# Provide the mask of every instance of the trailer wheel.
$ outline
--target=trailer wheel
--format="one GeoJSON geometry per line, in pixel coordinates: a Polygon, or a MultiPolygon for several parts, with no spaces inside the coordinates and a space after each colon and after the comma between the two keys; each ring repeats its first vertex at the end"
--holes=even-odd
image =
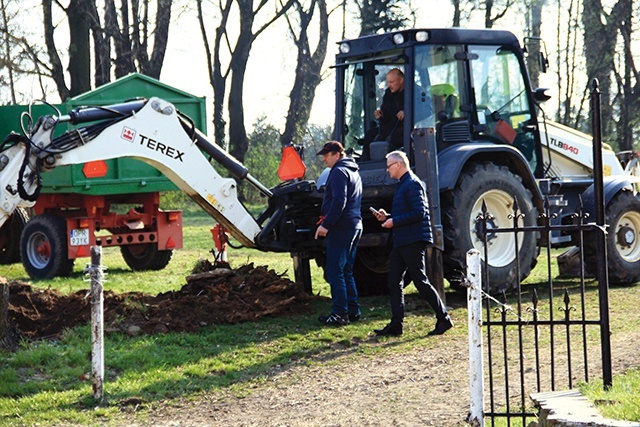
{"type": "Polygon", "coordinates": [[[172,256],[173,250],[158,250],[157,244],[147,244],[120,246],[121,253],[126,263],[132,270],[137,271],[160,270],[167,266],[172,256]]]}
{"type": "Polygon", "coordinates": [[[358,249],[356,253],[356,257],[353,268],[353,272],[359,296],[368,296],[389,294],[387,280],[389,269],[389,249],[381,247],[364,247],[358,249]]]}
{"type": "Polygon", "coordinates": [[[47,213],[33,218],[25,225],[20,239],[21,257],[24,268],[32,279],[49,279],[54,277],[67,276],[73,271],[74,259],[68,259],[68,246],[66,228],[66,221],[62,218],[47,213]]]}
{"type": "MultiPolygon", "coordinates": [[[[484,261],[484,250],[476,218],[481,212],[483,199],[492,218],[487,224],[489,228],[509,228],[513,226],[513,221],[509,216],[513,214],[513,201],[515,196],[521,212],[525,214],[518,224],[522,226],[534,226],[537,222],[537,211],[532,202],[532,195],[523,185],[520,178],[512,173],[507,167],[488,162],[473,164],[462,173],[455,188],[443,196],[443,220],[445,247],[444,258],[445,276],[453,288],[458,287],[466,269],[466,252],[473,248],[479,250],[484,261]]],[[[515,288],[518,282],[516,271],[515,233],[494,233],[488,235],[488,267],[489,280],[492,293],[515,288]]],[[[536,263],[538,253],[537,244],[538,233],[528,232],[518,233],[520,281],[527,277],[536,263]]],[[[482,268],[487,267],[485,261],[482,268]]]]}
{"type": "MultiPolygon", "coordinates": [[[[609,282],[616,284],[633,284],[640,281],[640,198],[629,191],[622,191],[611,200],[606,209],[606,221],[609,225],[608,233],[606,238],[609,282]]],[[[592,237],[584,239],[586,269],[588,273],[596,274],[596,239],[592,232],[588,234],[592,237]]]]}
{"type": "Polygon", "coordinates": [[[20,236],[29,218],[27,211],[22,208],[17,208],[5,222],[0,230],[0,264],[12,264],[20,261],[20,236]]]}

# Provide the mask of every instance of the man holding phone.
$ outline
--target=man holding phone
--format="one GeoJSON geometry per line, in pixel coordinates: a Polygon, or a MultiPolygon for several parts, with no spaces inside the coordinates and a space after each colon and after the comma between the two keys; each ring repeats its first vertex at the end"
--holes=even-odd
{"type": "Polygon", "coordinates": [[[391,228],[393,233],[393,246],[390,256],[390,268],[388,279],[392,317],[390,323],[382,329],[373,331],[380,336],[398,336],[403,334],[404,306],[404,276],[408,272],[420,294],[424,297],[435,312],[437,321],[434,329],[428,335],[441,335],[453,326],[453,322],[449,316],[442,300],[425,273],[425,256],[426,246],[433,243],[426,191],[418,177],[411,172],[409,161],[405,153],[401,151],[394,151],[386,155],[387,171],[391,178],[399,180],[398,186],[392,202],[392,215],[388,214],[384,209],[370,209],[383,228],[391,228]]]}

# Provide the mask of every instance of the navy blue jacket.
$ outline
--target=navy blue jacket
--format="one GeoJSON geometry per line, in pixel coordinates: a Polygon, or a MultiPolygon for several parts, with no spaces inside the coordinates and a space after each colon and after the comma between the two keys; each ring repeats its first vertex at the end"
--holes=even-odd
{"type": "Polygon", "coordinates": [[[362,229],[361,205],[362,193],[362,184],[360,176],[358,172],[359,168],[355,161],[351,158],[342,158],[334,164],[330,171],[326,186],[321,209],[321,214],[325,217],[321,225],[330,230],[347,230],[362,229]]]}
{"type": "Polygon", "coordinates": [[[400,178],[397,189],[392,202],[393,236],[394,247],[398,247],[418,242],[433,243],[428,204],[425,190],[419,178],[410,171],[409,171],[400,178]]]}

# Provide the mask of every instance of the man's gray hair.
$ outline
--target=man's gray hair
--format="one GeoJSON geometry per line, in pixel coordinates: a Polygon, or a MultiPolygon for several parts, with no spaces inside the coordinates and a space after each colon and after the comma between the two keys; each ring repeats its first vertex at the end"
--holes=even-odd
{"type": "Polygon", "coordinates": [[[398,162],[402,163],[408,170],[410,166],[409,160],[405,152],[397,150],[391,152],[386,155],[386,158],[389,159],[393,160],[394,162],[398,162]]]}

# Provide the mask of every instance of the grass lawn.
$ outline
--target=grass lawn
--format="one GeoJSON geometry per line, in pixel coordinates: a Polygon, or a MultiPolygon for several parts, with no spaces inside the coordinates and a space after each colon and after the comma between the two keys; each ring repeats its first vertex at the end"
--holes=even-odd
{"type": "MultiPolygon", "coordinates": [[[[262,382],[271,369],[298,364],[314,364],[321,356],[331,354],[334,345],[352,346],[355,340],[365,341],[372,329],[384,326],[388,318],[388,302],[385,296],[362,298],[366,321],[346,328],[319,328],[315,316],[266,318],[258,322],[208,327],[197,333],[173,333],[132,337],[122,334],[108,334],[105,339],[106,384],[104,403],[93,400],[91,383],[84,378],[91,369],[89,327],[85,326],[66,331],[57,341],[22,342],[16,353],[0,352],[0,426],[77,424],[94,425],[116,419],[123,404],[134,399],[151,404],[176,398],[195,398],[210,390],[225,389],[239,396],[250,393],[251,387],[262,382]]],[[[102,262],[108,267],[105,288],[116,292],[139,291],[152,294],[181,288],[199,258],[213,259],[210,250],[213,245],[209,230],[215,223],[208,217],[194,216],[185,218],[185,248],[175,252],[169,266],[160,272],[131,273],[116,248],[105,248],[102,262]]],[[[583,389],[588,395],[610,407],[612,402],[619,402],[627,408],[608,416],[638,420],[637,403],[640,399],[640,376],[635,371],[614,380],[617,389],[605,392],[596,381],[583,389]]],[[[360,355],[408,351],[419,331],[430,330],[432,318],[410,312],[407,320],[412,326],[407,332],[407,339],[395,346],[358,345],[348,357],[356,358],[360,355]]],[[[288,254],[263,253],[247,249],[229,250],[229,261],[236,267],[251,262],[257,265],[267,265],[280,273],[286,271],[292,279],[292,263],[288,254]]],[[[88,288],[83,269],[88,258],[77,261],[72,277],[33,282],[36,287],[50,287],[69,292],[88,288]]],[[[312,278],[315,293],[328,297],[330,293],[321,270],[312,263],[312,278]]],[[[30,281],[20,264],[0,267],[0,275],[12,280],[30,281]]],[[[612,291],[611,304],[635,304],[633,299],[625,298],[625,293],[640,294],[640,286],[612,291]]],[[[466,335],[466,308],[462,306],[451,311],[460,326],[451,331],[453,337],[466,335]]],[[[535,283],[546,276],[546,263],[541,261],[528,282],[535,283]]],[[[325,313],[330,309],[328,300],[314,305],[315,313],[325,313]]],[[[414,288],[408,289],[408,301],[417,300],[414,288]]],[[[623,327],[638,330],[639,321],[623,327]]]]}

